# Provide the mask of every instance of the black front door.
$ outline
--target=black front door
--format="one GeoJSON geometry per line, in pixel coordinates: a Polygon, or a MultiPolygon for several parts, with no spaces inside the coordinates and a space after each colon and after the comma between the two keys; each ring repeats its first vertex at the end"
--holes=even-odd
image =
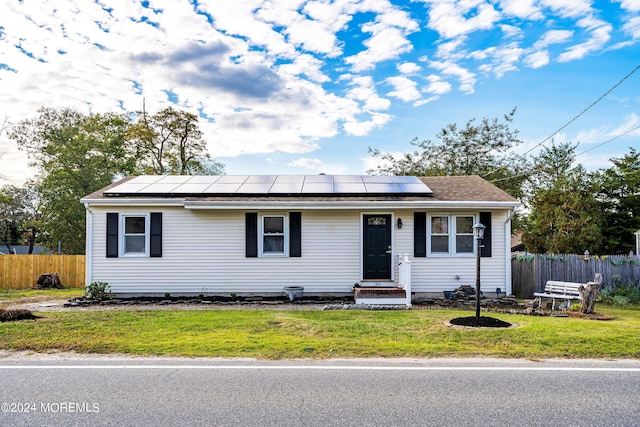
{"type": "Polygon", "coordinates": [[[391,280],[391,215],[364,215],[363,218],[363,259],[363,280],[391,280]]]}

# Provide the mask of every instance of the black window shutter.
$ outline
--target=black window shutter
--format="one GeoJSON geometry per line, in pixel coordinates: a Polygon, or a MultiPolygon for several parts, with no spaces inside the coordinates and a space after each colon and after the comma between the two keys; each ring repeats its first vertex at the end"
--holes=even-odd
{"type": "Polygon", "coordinates": [[[480,253],[481,257],[492,257],[492,242],[491,233],[492,229],[491,224],[491,212],[480,212],[479,217],[479,221],[485,226],[484,237],[482,243],[482,247],[480,253]]]}
{"type": "Polygon", "coordinates": [[[119,213],[107,213],[106,216],[107,223],[106,224],[106,258],[118,258],[118,231],[119,213]]]}
{"type": "Polygon", "coordinates": [[[427,233],[426,212],[414,212],[414,257],[426,257],[427,253],[427,233]]]}
{"type": "Polygon", "coordinates": [[[301,257],[301,212],[289,212],[289,239],[290,237],[289,247],[290,257],[301,257]]]}
{"type": "Polygon", "coordinates": [[[150,257],[162,257],[162,212],[152,212],[150,215],[150,257]]]}
{"type": "Polygon", "coordinates": [[[246,257],[258,257],[258,222],[257,213],[246,212],[245,217],[245,227],[246,249],[246,257]]]}

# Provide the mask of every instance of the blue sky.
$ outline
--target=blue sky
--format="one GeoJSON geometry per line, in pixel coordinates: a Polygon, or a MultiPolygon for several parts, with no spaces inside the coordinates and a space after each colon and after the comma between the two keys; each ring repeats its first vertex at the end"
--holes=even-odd
{"type": "MultiPolygon", "coordinates": [[[[273,0],[211,1],[167,0],[33,1],[0,0],[0,123],[12,124],[35,115],[37,108],[73,106],[85,112],[137,111],[145,98],[147,110],[153,113],[171,104],[199,114],[210,153],[226,165],[227,174],[363,174],[377,163],[367,153],[368,146],[392,153],[409,152],[411,139],[432,139],[448,123],[464,124],[470,118],[499,117],[517,107],[515,125],[525,143],[516,151],[536,153],[538,145],[640,65],[640,0],[591,1],[585,0],[415,0],[348,0],[326,1],[273,0]]],[[[630,147],[640,149],[640,70],[553,138],[558,142],[579,142],[577,161],[592,169],[609,166],[608,159],[626,154],[630,147]]],[[[18,183],[32,175],[23,153],[6,137],[6,130],[0,137],[0,184],[18,183]]]]}

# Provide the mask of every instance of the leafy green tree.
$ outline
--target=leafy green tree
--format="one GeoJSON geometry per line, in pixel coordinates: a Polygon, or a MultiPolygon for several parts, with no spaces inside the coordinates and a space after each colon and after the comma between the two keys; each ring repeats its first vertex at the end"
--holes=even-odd
{"type": "Polygon", "coordinates": [[[377,149],[369,149],[372,156],[383,160],[383,164],[368,172],[373,174],[390,175],[439,176],[478,175],[492,182],[515,197],[523,197],[523,184],[527,178],[528,164],[525,158],[513,153],[513,148],[523,143],[518,136],[518,131],[511,128],[516,109],[504,115],[503,120],[483,118],[479,123],[472,119],[468,121],[464,127],[460,127],[456,124],[449,124],[436,135],[436,140],[426,140],[419,142],[415,138],[411,143],[419,149],[396,158],[392,153],[384,153],[377,149]]]}
{"type": "Polygon", "coordinates": [[[608,254],[626,254],[635,249],[634,233],[640,229],[640,153],[631,147],[629,153],[621,158],[612,158],[613,167],[600,171],[599,180],[599,199],[601,203],[603,216],[602,233],[604,237],[603,250],[608,254]]]}
{"type": "Polygon", "coordinates": [[[550,148],[545,148],[535,160],[534,168],[536,174],[532,184],[532,194],[529,201],[531,211],[526,221],[526,227],[522,237],[523,242],[529,252],[546,253],[582,253],[586,250],[595,254],[601,249],[602,237],[600,226],[602,216],[596,196],[598,186],[596,180],[581,166],[572,167],[576,145],[566,144],[554,145],[550,148]]]}
{"type": "Polygon", "coordinates": [[[33,253],[33,248],[38,238],[39,231],[43,220],[41,206],[41,200],[36,187],[33,182],[28,182],[24,186],[20,187],[13,185],[4,186],[0,191],[0,233],[2,241],[9,251],[12,252],[12,245],[21,245],[27,243],[29,246],[28,254],[33,253]]]}
{"type": "Polygon", "coordinates": [[[137,153],[138,167],[143,173],[160,175],[167,174],[189,175],[194,174],[220,174],[223,170],[223,165],[214,161],[206,151],[206,143],[203,139],[196,115],[185,111],[178,111],[171,107],[168,107],[154,115],[150,115],[145,111],[139,112],[134,123],[129,129],[128,136],[132,142],[137,153]]]}
{"type": "Polygon", "coordinates": [[[46,247],[55,248],[60,241],[64,253],[83,254],[85,249],[85,210],[79,199],[111,183],[118,177],[134,173],[136,160],[128,146],[126,137],[129,124],[127,117],[115,114],[101,114],[85,115],[73,109],[67,108],[56,109],[42,108],[36,118],[24,120],[12,128],[9,136],[17,142],[20,148],[26,150],[39,172],[38,191],[42,199],[43,216],[47,219],[42,224],[41,240],[46,247]]]}

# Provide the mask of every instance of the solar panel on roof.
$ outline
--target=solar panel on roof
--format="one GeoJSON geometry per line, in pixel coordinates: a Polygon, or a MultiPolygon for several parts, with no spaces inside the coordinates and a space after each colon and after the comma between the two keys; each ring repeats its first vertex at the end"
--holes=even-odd
{"type": "Polygon", "coordinates": [[[259,184],[272,183],[276,180],[276,176],[266,175],[253,175],[255,176],[250,176],[246,179],[245,184],[259,184]]]}
{"type": "Polygon", "coordinates": [[[363,181],[365,184],[372,183],[392,183],[392,177],[388,176],[362,176],[363,181]]]}
{"type": "Polygon", "coordinates": [[[167,175],[158,180],[155,184],[169,184],[171,183],[182,184],[192,179],[192,176],[181,175],[167,175]]]}
{"type": "Polygon", "coordinates": [[[335,176],[334,177],[334,183],[362,183],[363,181],[362,176],[354,175],[337,175],[335,176]]]}
{"type": "Polygon", "coordinates": [[[171,193],[182,194],[199,194],[204,192],[211,184],[209,183],[194,183],[188,182],[177,187],[170,191],[171,193]]]}
{"type": "Polygon", "coordinates": [[[191,184],[199,183],[211,185],[213,183],[217,181],[222,177],[220,176],[193,176],[188,182],[191,184]]]}
{"type": "Polygon", "coordinates": [[[356,182],[348,182],[344,183],[338,182],[334,184],[334,192],[339,194],[341,193],[350,194],[348,193],[355,194],[366,193],[366,188],[363,182],[358,183],[356,182]]]}
{"type": "Polygon", "coordinates": [[[241,194],[268,194],[270,189],[272,185],[271,183],[243,183],[236,191],[236,193],[241,194]]]}
{"type": "Polygon", "coordinates": [[[304,182],[307,183],[332,183],[333,181],[333,176],[327,175],[309,175],[304,177],[304,182]]]}
{"type": "Polygon", "coordinates": [[[249,177],[250,176],[242,175],[230,175],[226,176],[222,176],[215,182],[218,183],[224,184],[231,183],[244,183],[249,177]]]}
{"type": "Polygon", "coordinates": [[[170,183],[166,184],[160,183],[153,183],[139,190],[138,189],[138,193],[145,194],[158,194],[167,193],[174,189],[180,185],[177,183],[170,183]]]}
{"type": "Polygon", "coordinates": [[[240,183],[224,183],[216,182],[207,188],[203,194],[231,194],[236,193],[242,184],[240,183]]]}
{"type": "Polygon", "coordinates": [[[322,194],[333,194],[334,192],[333,188],[333,184],[329,182],[306,182],[306,180],[302,188],[301,193],[322,194]]]}
{"type": "Polygon", "coordinates": [[[297,182],[280,182],[276,181],[271,188],[269,192],[271,194],[292,194],[301,193],[303,185],[303,181],[297,182]]]}
{"type": "Polygon", "coordinates": [[[200,195],[281,195],[310,194],[326,195],[407,194],[418,194],[427,195],[433,193],[419,178],[410,176],[398,176],[316,175],[263,175],[232,175],[230,176],[137,176],[104,192],[108,195],[130,195],[143,194],[200,195]]]}

